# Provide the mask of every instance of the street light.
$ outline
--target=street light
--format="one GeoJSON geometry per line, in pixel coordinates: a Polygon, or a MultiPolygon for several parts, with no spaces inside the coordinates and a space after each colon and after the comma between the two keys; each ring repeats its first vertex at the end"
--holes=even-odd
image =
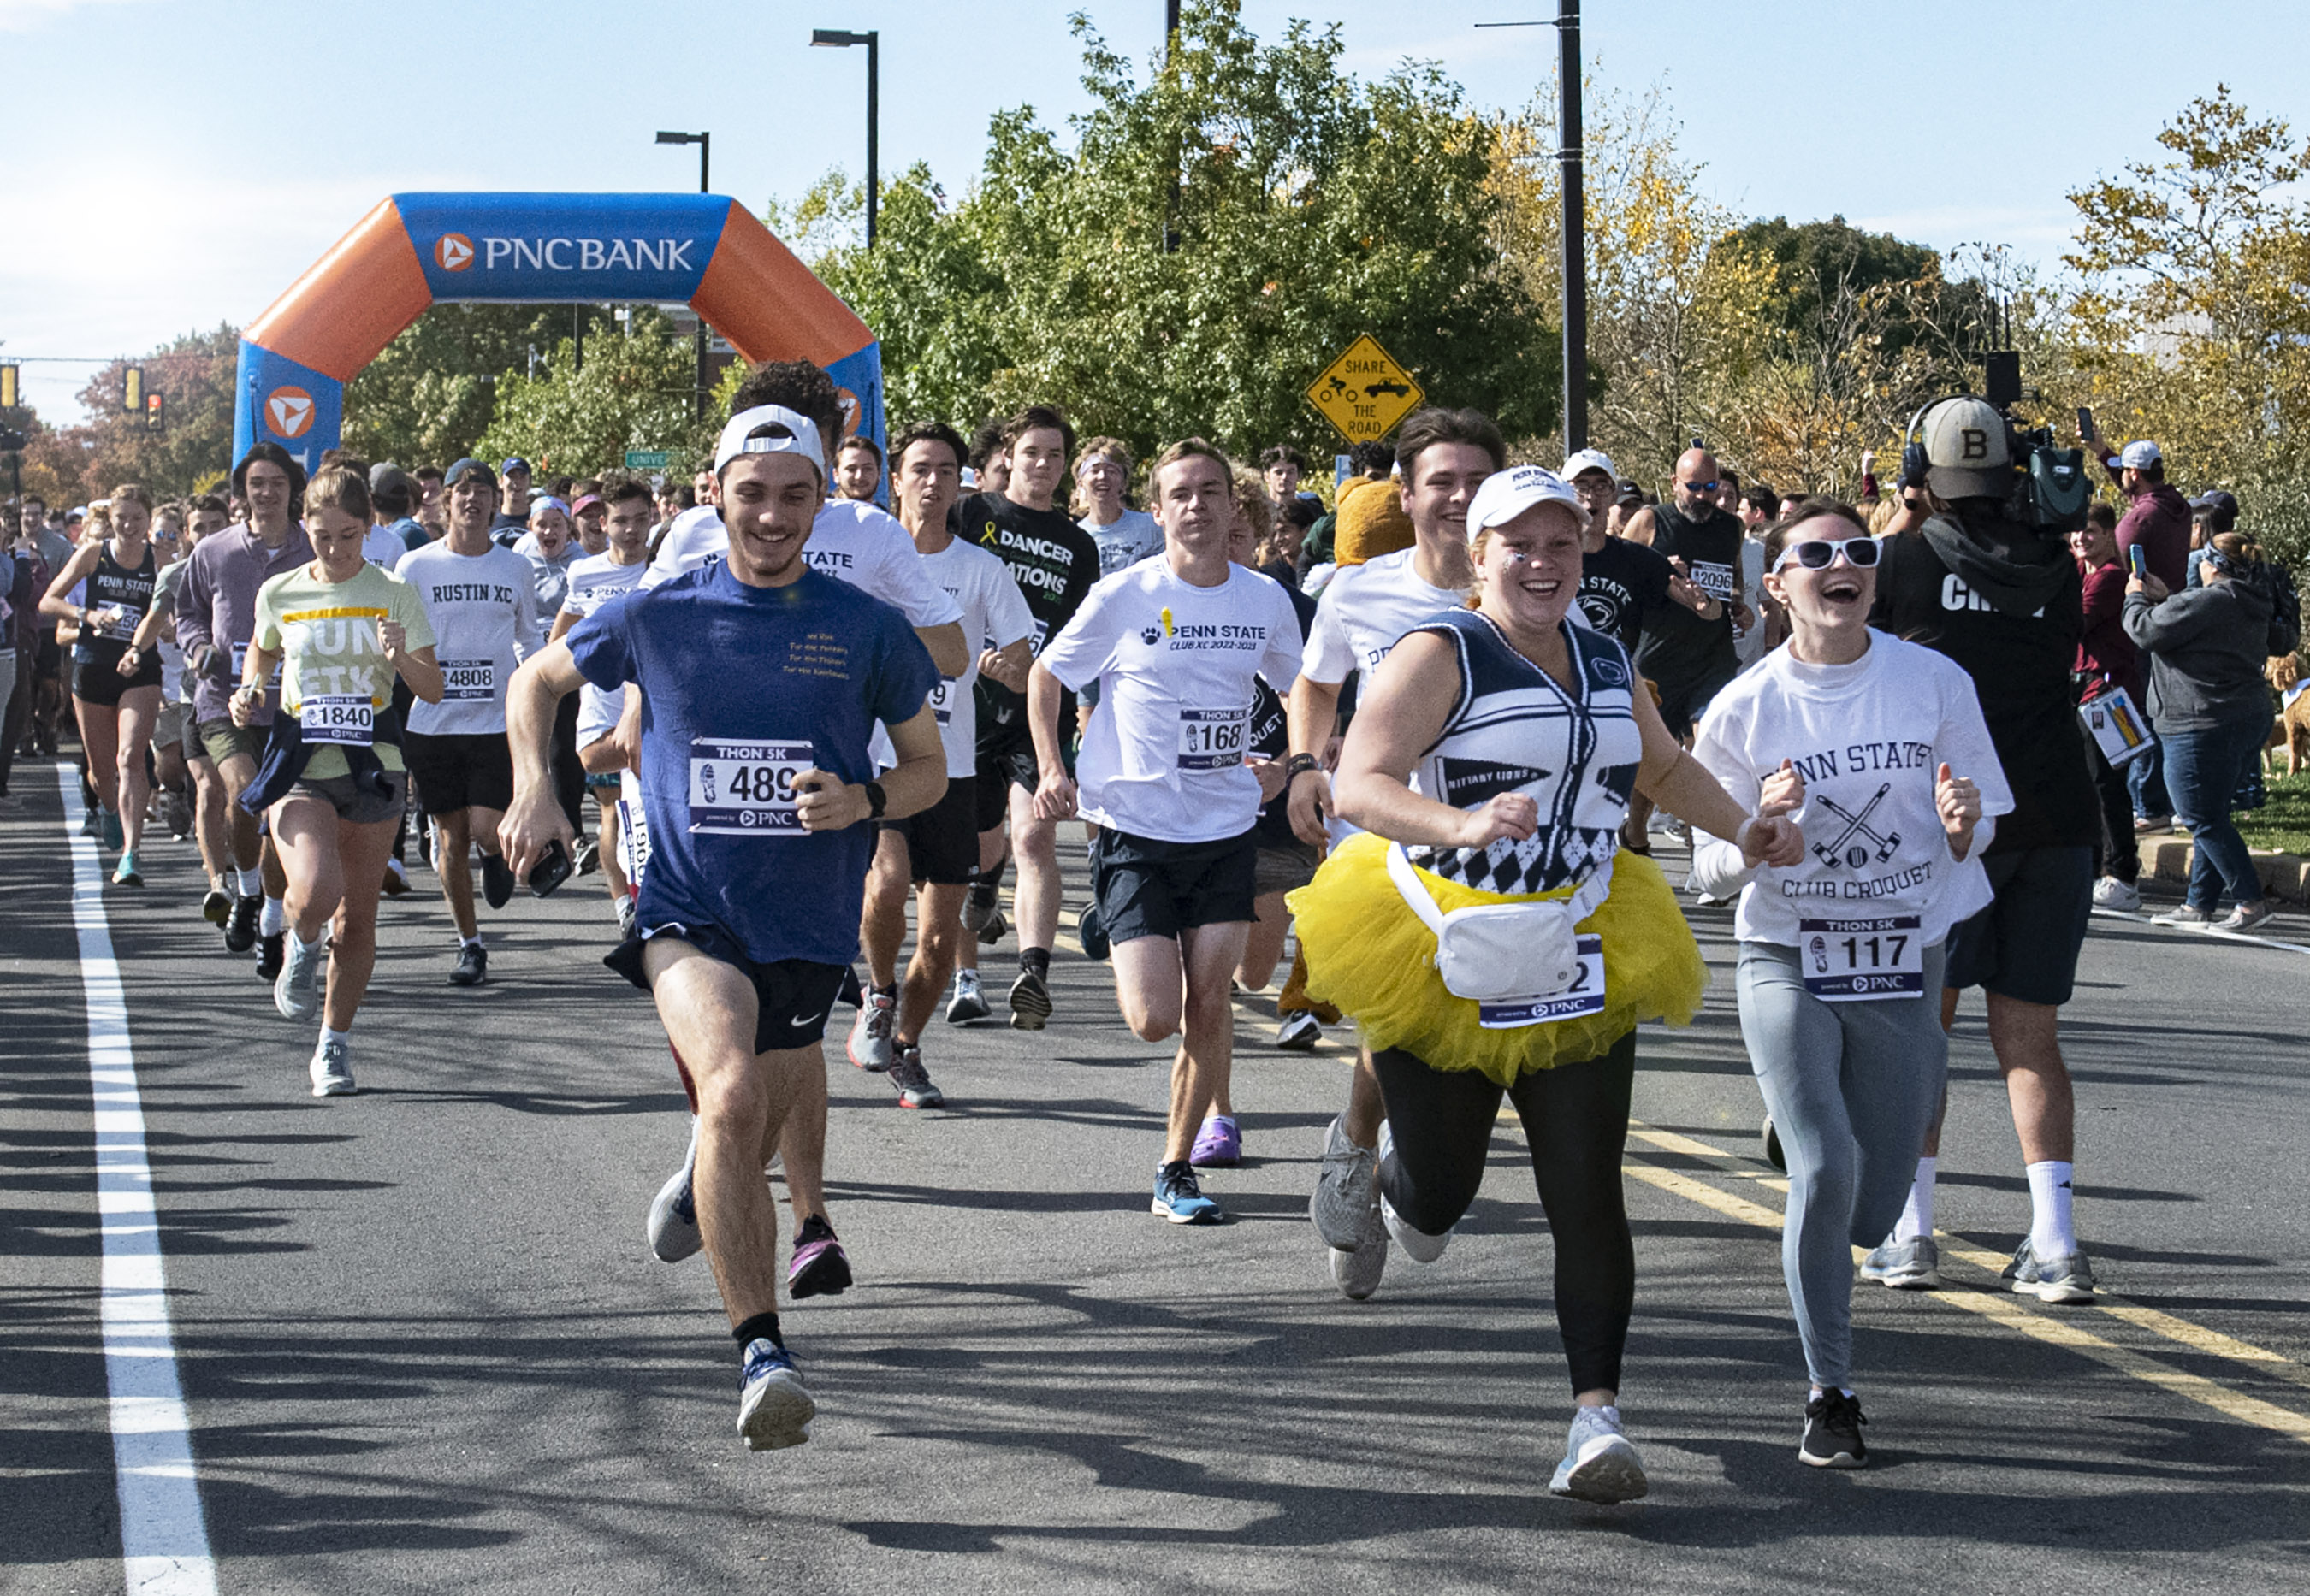
{"type": "MultiPolygon", "coordinates": [[[[694,133],[660,130],[655,137],[659,145],[698,145],[699,149],[699,193],[704,195],[709,192],[708,178],[710,151],[710,131],[694,133]]],[[[696,418],[702,420],[705,416],[708,388],[709,344],[708,332],[701,317],[696,334],[696,387],[694,408],[696,418]]]]}
{"type": "Polygon", "coordinates": [[[1559,0],[1558,13],[1552,23],[1545,20],[1476,23],[1477,28],[1554,26],[1559,31],[1559,138],[1562,265],[1563,445],[1568,456],[1585,447],[1587,440],[1585,246],[1582,106],[1579,48],[1580,0],[1559,0]]]}
{"type": "Polygon", "coordinates": [[[812,44],[814,48],[847,48],[863,45],[867,50],[867,112],[865,199],[866,206],[866,245],[873,248],[877,235],[878,186],[879,30],[861,32],[821,29],[812,30],[812,44]]]}

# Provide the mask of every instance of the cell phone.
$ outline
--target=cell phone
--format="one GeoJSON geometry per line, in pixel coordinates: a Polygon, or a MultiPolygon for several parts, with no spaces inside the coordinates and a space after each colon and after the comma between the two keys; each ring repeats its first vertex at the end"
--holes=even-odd
{"type": "Polygon", "coordinates": [[[2147,577],[2146,551],[2143,545],[2137,543],[2129,549],[2128,555],[2132,574],[2137,577],[2147,577]]]}
{"type": "Polygon", "coordinates": [[[2080,406],[2076,412],[2078,429],[2080,438],[2088,442],[2094,441],[2097,438],[2092,411],[2088,407],[2080,406]]]}
{"type": "Polygon", "coordinates": [[[565,846],[558,840],[551,844],[545,854],[528,873],[527,883],[534,895],[541,898],[549,896],[570,877],[573,868],[572,861],[565,846]]]}

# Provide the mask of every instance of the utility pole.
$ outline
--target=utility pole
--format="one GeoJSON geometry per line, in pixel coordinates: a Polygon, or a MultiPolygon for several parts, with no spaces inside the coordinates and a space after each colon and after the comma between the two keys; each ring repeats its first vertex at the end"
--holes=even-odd
{"type": "MultiPolygon", "coordinates": [[[[1180,240],[1177,224],[1181,198],[1181,188],[1178,175],[1178,152],[1175,146],[1173,164],[1174,184],[1170,207],[1166,221],[1163,247],[1165,254],[1177,253],[1180,240]]],[[[1181,0],[1166,0],[1166,65],[1176,63],[1181,23],[1181,0]]]]}
{"type": "Polygon", "coordinates": [[[879,191],[879,30],[858,32],[840,30],[813,29],[811,43],[815,48],[848,48],[863,46],[867,50],[867,110],[865,201],[867,248],[874,247],[878,232],[879,191]]]}
{"type": "MultiPolygon", "coordinates": [[[[694,415],[697,420],[705,419],[709,394],[709,345],[708,330],[701,318],[695,335],[695,360],[696,364],[694,415]]],[[[694,143],[699,148],[699,194],[709,194],[710,132],[691,133],[663,130],[656,134],[656,142],[660,144],[684,145],[694,143]]]]}
{"type": "MultiPolygon", "coordinates": [[[[1562,292],[1562,403],[1566,455],[1587,447],[1585,197],[1578,0],[1559,0],[1558,16],[1552,25],[1559,30],[1559,143],[1562,292]]],[[[1528,27],[1551,25],[1540,21],[1474,23],[1477,28],[1528,27]]]]}

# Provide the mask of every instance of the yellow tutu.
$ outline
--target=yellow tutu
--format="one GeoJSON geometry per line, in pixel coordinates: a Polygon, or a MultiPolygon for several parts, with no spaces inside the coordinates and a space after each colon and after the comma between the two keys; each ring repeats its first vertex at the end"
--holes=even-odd
{"type": "MultiPolygon", "coordinates": [[[[1437,939],[1403,900],[1385,867],[1385,839],[1360,833],[1334,847],[1310,885],[1288,895],[1308,971],[1307,993],[1354,1018],[1368,1047],[1408,1050],[1438,1071],[1476,1071],[1506,1087],[1524,1072],[1596,1057],[1643,1021],[1663,1018],[1680,1027],[1698,1010],[1709,975],[1672,893],[1652,860],[1623,851],[1616,858],[1610,896],[1579,930],[1602,936],[1605,968],[1606,1007],[1592,1016],[1509,1029],[1485,1029],[1479,1024],[1478,1003],[1448,993],[1434,967],[1437,939]]],[[[1478,905],[1531,900],[1471,889],[1420,872],[1438,906],[1446,912],[1478,905]]]]}

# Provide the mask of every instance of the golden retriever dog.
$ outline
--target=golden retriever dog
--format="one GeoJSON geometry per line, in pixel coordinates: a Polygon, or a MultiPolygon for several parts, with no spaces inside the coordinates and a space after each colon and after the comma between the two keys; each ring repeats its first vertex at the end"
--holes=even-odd
{"type": "Polygon", "coordinates": [[[2286,754],[2287,776],[2294,776],[2310,765],[2310,688],[2305,688],[2303,662],[2298,655],[2271,656],[2266,664],[2266,676],[2285,703],[2262,749],[2265,771],[2274,772],[2274,754],[2281,749],[2286,754]]]}

